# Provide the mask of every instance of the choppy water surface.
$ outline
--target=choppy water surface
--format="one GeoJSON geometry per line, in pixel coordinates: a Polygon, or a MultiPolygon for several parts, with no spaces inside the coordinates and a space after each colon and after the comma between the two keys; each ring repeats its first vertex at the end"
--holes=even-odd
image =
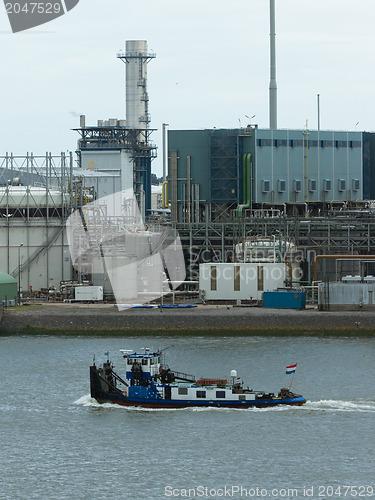
{"type": "Polygon", "coordinates": [[[0,413],[0,499],[83,499],[100,498],[123,499],[202,498],[352,498],[356,496],[369,499],[375,484],[375,338],[290,338],[242,337],[238,338],[188,337],[155,338],[0,337],[1,394],[0,413]],[[291,382],[291,376],[285,375],[285,365],[299,362],[292,388],[309,398],[306,406],[242,410],[220,409],[146,410],[98,404],[89,397],[89,366],[95,353],[97,362],[104,360],[104,352],[109,351],[118,371],[122,370],[122,359],[117,349],[160,348],[173,345],[167,352],[167,362],[172,368],[198,376],[227,376],[234,368],[251,388],[276,392],[291,382]]]}

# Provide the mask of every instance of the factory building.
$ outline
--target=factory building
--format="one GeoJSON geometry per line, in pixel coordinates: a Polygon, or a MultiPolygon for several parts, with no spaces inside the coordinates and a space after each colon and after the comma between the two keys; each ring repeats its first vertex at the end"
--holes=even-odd
{"type": "Polygon", "coordinates": [[[95,198],[104,197],[119,191],[130,189],[134,192],[143,215],[149,214],[151,209],[151,162],[156,156],[156,147],[150,142],[150,135],[154,131],[148,127],[151,120],[148,105],[149,99],[147,89],[147,65],[155,57],[155,53],[148,51],[146,40],[130,40],[126,42],[126,49],[116,56],[125,63],[126,71],[126,120],[117,119],[99,120],[96,126],[86,126],[85,117],[81,116],[80,128],[75,130],[81,135],[78,144],[78,160],[79,166],[82,170],[83,184],[86,189],[93,187],[95,192],[95,198]]]}
{"type": "MultiPolygon", "coordinates": [[[[156,154],[156,147],[149,141],[152,131],[149,127],[150,119],[147,88],[147,65],[156,55],[148,50],[145,40],[126,41],[126,48],[116,56],[126,64],[126,120],[119,119],[99,120],[95,126],[86,126],[85,117],[81,116],[80,127],[76,129],[79,135],[76,161],[72,153],[53,156],[49,153],[43,156],[31,154],[20,156],[10,154],[0,157],[0,253],[1,271],[11,275],[19,282],[22,291],[41,290],[59,286],[60,282],[75,279],[79,281],[96,280],[87,266],[72,267],[65,226],[68,217],[76,210],[98,199],[120,192],[129,190],[134,194],[142,216],[148,215],[152,209],[151,190],[151,163],[156,154]]],[[[102,286],[104,278],[100,275],[98,284],[102,286]]],[[[109,284],[105,291],[111,292],[109,284]]]]}
{"type": "MultiPolygon", "coordinates": [[[[364,158],[363,134],[359,132],[351,132],[304,130],[283,130],[261,129],[254,126],[239,129],[179,130],[168,132],[169,167],[169,195],[172,206],[172,219],[177,222],[198,222],[230,219],[235,214],[242,216],[252,215],[249,211],[268,206],[280,206],[292,216],[305,212],[306,204],[310,204],[310,213],[318,214],[325,204],[341,204],[370,197],[370,183],[363,183],[371,174],[371,154],[364,158]]],[[[367,134],[366,139],[369,143],[371,134],[367,134]]]]}

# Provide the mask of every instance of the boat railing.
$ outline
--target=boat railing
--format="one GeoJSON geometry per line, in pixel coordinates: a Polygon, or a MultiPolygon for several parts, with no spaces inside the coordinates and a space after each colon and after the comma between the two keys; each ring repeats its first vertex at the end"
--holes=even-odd
{"type": "Polygon", "coordinates": [[[171,370],[171,374],[172,372],[175,378],[176,379],[180,380],[194,383],[195,381],[196,380],[194,375],[192,375],[184,373],[171,370]]]}

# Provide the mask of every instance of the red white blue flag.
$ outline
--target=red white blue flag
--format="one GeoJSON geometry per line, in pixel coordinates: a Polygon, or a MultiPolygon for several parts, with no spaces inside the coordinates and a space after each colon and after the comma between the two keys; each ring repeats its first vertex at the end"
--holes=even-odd
{"type": "Polygon", "coordinates": [[[295,373],[297,365],[297,363],[286,367],[286,374],[290,374],[295,373]]]}

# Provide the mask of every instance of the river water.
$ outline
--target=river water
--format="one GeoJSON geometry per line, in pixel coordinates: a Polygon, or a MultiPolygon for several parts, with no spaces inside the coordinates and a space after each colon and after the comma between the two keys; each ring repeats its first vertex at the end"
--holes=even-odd
{"type": "Polygon", "coordinates": [[[0,413],[0,499],[93,499],[234,498],[370,498],[375,495],[375,338],[363,337],[206,337],[78,337],[0,337],[1,394],[0,413]],[[292,375],[285,375],[285,366],[298,362],[292,389],[308,398],[306,406],[240,410],[220,409],[147,410],[97,404],[89,397],[89,367],[95,353],[97,362],[103,361],[107,350],[120,375],[123,364],[118,349],[161,348],[168,346],[167,361],[171,368],[199,376],[226,377],[233,368],[251,388],[276,392],[283,386],[289,386],[292,375]]]}

